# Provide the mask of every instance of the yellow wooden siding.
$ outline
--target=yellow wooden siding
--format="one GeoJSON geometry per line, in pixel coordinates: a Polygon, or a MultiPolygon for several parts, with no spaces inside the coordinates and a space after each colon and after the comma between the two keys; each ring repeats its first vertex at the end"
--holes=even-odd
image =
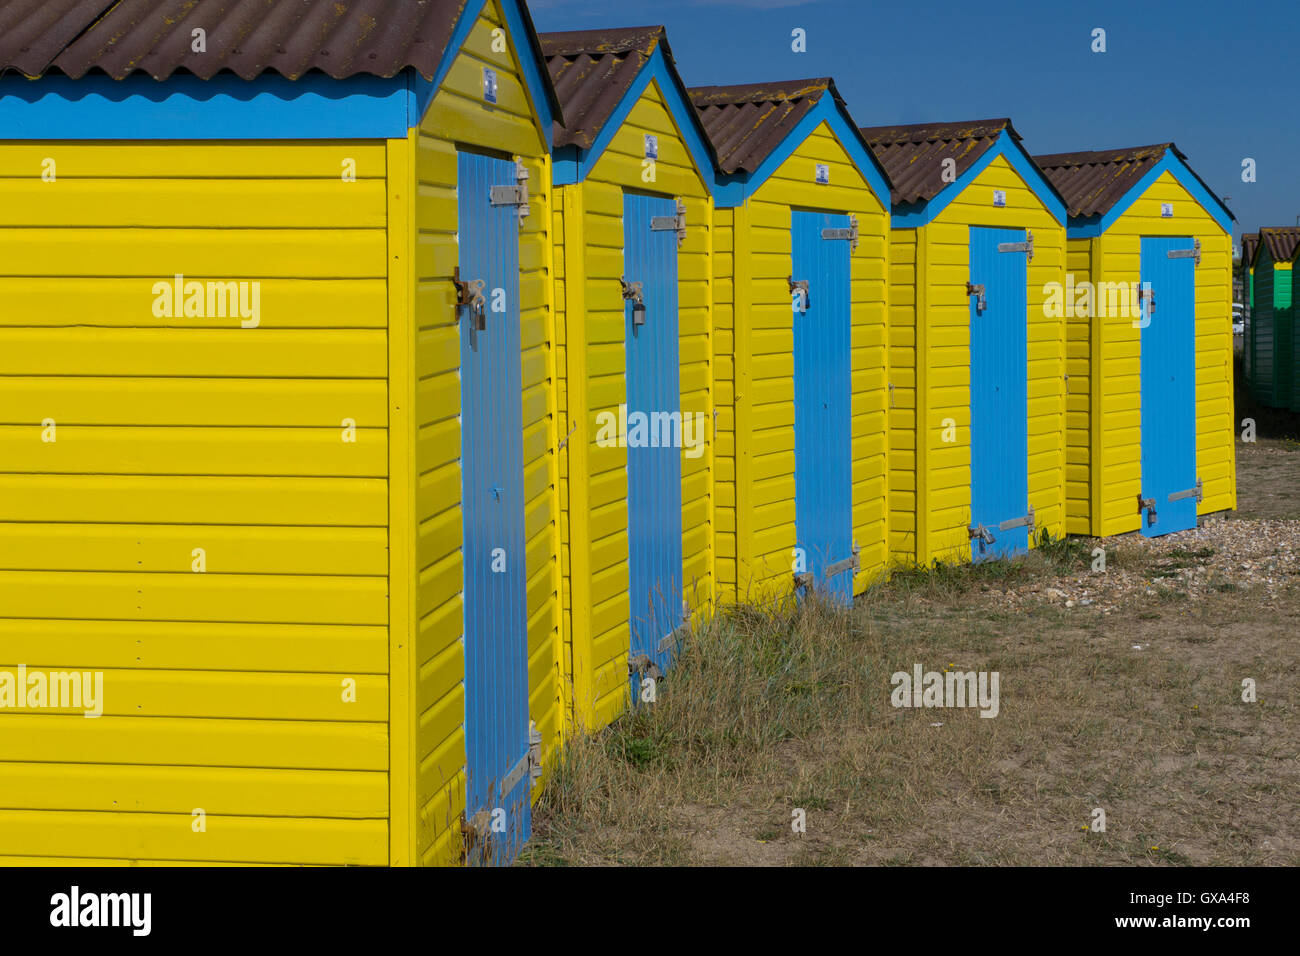
{"type": "Polygon", "coordinates": [[[0,478],[0,669],[89,670],[104,674],[104,716],[91,720],[67,711],[0,710],[0,843],[11,863],[73,858],[99,861],[383,864],[389,857],[388,459],[387,404],[387,159],[383,143],[6,144],[0,154],[0,386],[0,437],[6,473],[0,478]],[[260,282],[259,326],[241,329],[239,316],[155,318],[153,283],[186,279],[260,282]],[[58,181],[41,182],[41,158],[57,162],[58,181]],[[343,159],[356,160],[357,183],[342,181],[343,159]],[[344,419],[356,420],[357,442],[344,442],[344,419]],[[42,442],[42,422],[56,422],[55,442],[42,442]],[[193,571],[195,548],[205,549],[206,572],[193,571]],[[343,700],[346,679],[356,681],[356,703],[343,700]],[[194,810],[206,813],[205,831],[194,831],[194,810]]]}
{"type": "Polygon", "coordinates": [[[417,579],[416,693],[418,852],[421,863],[442,864],[458,861],[461,851],[460,817],[464,809],[465,785],[462,518],[460,503],[460,334],[452,275],[457,263],[457,144],[500,151],[522,161],[529,171],[530,214],[522,222],[519,253],[528,641],[529,713],[543,736],[543,771],[550,770],[559,740],[560,710],[558,671],[559,586],[554,397],[555,336],[551,303],[550,156],[522,78],[514,37],[503,51],[492,51],[492,30],[509,30],[495,1],[484,7],[412,140],[415,171],[415,344],[417,579]],[[498,73],[498,103],[483,103],[480,72],[486,64],[498,73]]]}
{"type": "Polygon", "coordinates": [[[926,516],[916,508],[918,457],[925,449],[918,449],[916,439],[917,379],[918,372],[916,360],[918,333],[916,320],[918,296],[918,229],[892,229],[890,235],[889,283],[888,364],[890,380],[890,407],[888,424],[889,456],[888,490],[889,502],[889,559],[891,563],[912,564],[918,562],[918,542],[921,536],[920,524],[926,516]]]}
{"type": "MultiPolygon", "coordinates": [[[[1072,314],[1066,313],[1066,373],[1068,377],[1066,404],[1066,532],[1070,534],[1091,534],[1090,517],[1092,509],[1093,484],[1091,480],[1091,432],[1093,392],[1090,379],[1093,327],[1087,311],[1079,310],[1072,314]]],[[[1093,281],[1093,249],[1099,240],[1091,238],[1067,239],[1067,276],[1072,276],[1075,285],[1093,281]]]]}
{"type": "Polygon", "coordinates": [[[852,415],[853,535],[861,550],[861,570],[854,579],[857,590],[882,571],[886,561],[888,378],[885,365],[887,213],[827,123],[814,130],[741,208],[719,211],[720,246],[731,249],[731,256],[717,257],[721,298],[730,306],[719,341],[719,378],[728,385],[719,395],[719,451],[720,560],[730,573],[731,550],[735,555],[735,578],[721,582],[723,599],[762,600],[789,592],[792,581],[792,552],[795,546],[792,328],[787,280],[791,265],[791,206],[857,215],[860,241],[851,258],[852,296],[852,415]],[[818,163],[829,166],[830,184],[816,184],[815,170],[818,163]]]}
{"type": "MultiPolygon", "coordinates": [[[[1198,506],[1199,515],[1236,507],[1236,495],[1232,381],[1231,284],[1231,239],[1168,171],[1160,176],[1100,238],[1099,254],[1093,264],[1094,281],[1140,282],[1141,236],[1190,236],[1201,239],[1201,261],[1196,270],[1196,336],[1197,472],[1204,485],[1204,497],[1198,506]],[[1159,214],[1162,202],[1174,203],[1175,217],[1165,218],[1159,214]]],[[[1092,468],[1095,508],[1091,522],[1093,534],[1110,535],[1138,529],[1141,521],[1135,504],[1141,489],[1141,333],[1129,316],[1113,316],[1097,321],[1099,344],[1091,374],[1092,387],[1097,390],[1096,421],[1092,423],[1095,460],[1092,468]]]]}
{"type": "MultiPolygon", "coordinates": [[[[563,493],[572,601],[564,646],[573,720],[588,731],[606,725],[626,707],[630,609],[628,565],[626,448],[597,446],[597,415],[616,411],[626,400],[625,315],[619,279],[623,274],[623,190],[648,191],[681,199],[686,205],[687,234],[678,254],[680,380],[682,413],[703,412],[712,424],[712,357],[711,196],[655,81],[650,82],[583,182],[559,187],[555,206],[564,237],[559,248],[556,298],[564,310],[566,354],[560,389],[566,401],[567,429],[577,427],[566,449],[563,493]],[[659,152],[653,183],[642,180],[645,134],[658,136],[659,152]]],[[[713,594],[711,471],[714,453],[710,426],[703,455],[682,458],[683,594],[696,614],[713,594]]]]}
{"type": "Polygon", "coordinates": [[[736,274],[735,246],[737,211],[731,208],[715,209],[713,220],[713,288],[714,336],[713,393],[716,422],[714,453],[714,540],[717,598],[723,601],[734,601],[737,587],[737,490],[736,397],[737,391],[735,354],[737,309],[735,304],[736,274]]]}
{"type": "MultiPolygon", "coordinates": [[[[999,155],[932,221],[918,230],[915,270],[899,269],[894,276],[900,282],[916,281],[916,313],[925,317],[911,347],[924,358],[916,371],[917,419],[923,429],[913,456],[908,449],[909,435],[901,435],[893,442],[895,467],[904,481],[910,463],[918,472],[915,560],[924,565],[933,560],[960,561],[969,559],[970,487],[970,366],[969,299],[964,290],[969,277],[969,227],[1027,228],[1034,233],[1034,257],[1027,267],[1028,341],[1028,501],[1035,509],[1036,533],[1045,529],[1058,538],[1064,533],[1065,413],[1065,319],[1045,315],[1046,284],[1065,281],[1065,231],[1010,164],[999,155]],[[958,441],[943,443],[944,419],[955,421],[958,441]],[[993,190],[1006,191],[1006,207],[993,207],[993,190]]],[[[894,368],[912,358],[903,326],[890,342],[903,353],[890,359],[894,368]]],[[[907,310],[900,302],[893,315],[905,323],[907,310]]],[[[906,536],[895,536],[907,561],[906,536]]],[[[903,506],[907,499],[902,492],[894,500],[903,506]]]]}

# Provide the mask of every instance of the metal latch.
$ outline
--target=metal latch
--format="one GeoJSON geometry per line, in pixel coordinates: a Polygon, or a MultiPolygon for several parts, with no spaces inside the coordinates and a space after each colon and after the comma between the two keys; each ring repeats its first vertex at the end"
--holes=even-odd
{"type": "Polygon", "coordinates": [[[1156,306],[1156,302],[1154,289],[1145,284],[1139,291],[1139,310],[1144,300],[1147,304],[1147,308],[1146,315],[1148,319],[1155,314],[1156,306]]]}
{"type": "Polygon", "coordinates": [[[983,312],[986,307],[985,288],[984,284],[973,284],[968,281],[966,283],[966,296],[976,296],[976,306],[977,312],[983,312]]]}
{"type": "Polygon", "coordinates": [[[1203,500],[1203,491],[1202,480],[1198,478],[1194,487],[1186,490],[1170,493],[1168,496],[1168,501],[1172,502],[1194,497],[1198,503],[1203,500]]]}
{"type": "Polygon", "coordinates": [[[657,681],[663,676],[658,666],[649,658],[648,654],[642,653],[628,657],[628,668],[629,676],[641,674],[657,681]]]}
{"type": "Polygon", "coordinates": [[[852,555],[850,557],[827,565],[824,572],[824,577],[828,579],[845,571],[851,570],[855,572],[860,570],[860,548],[854,543],[852,555]]]}
{"type": "Polygon", "coordinates": [[[1027,262],[1032,261],[1034,244],[1032,231],[1026,230],[1027,239],[1023,242],[998,243],[998,252],[1015,252],[1022,251],[1027,254],[1027,262]]]}
{"type": "Polygon", "coordinates": [[[798,572],[793,574],[794,586],[797,588],[803,588],[810,589],[814,583],[814,576],[809,572],[798,572]]]}
{"type": "Polygon", "coordinates": [[[622,299],[633,302],[632,316],[634,326],[645,325],[646,310],[643,291],[643,284],[639,282],[629,283],[624,275],[620,277],[622,299]]]}
{"type": "Polygon", "coordinates": [[[1196,266],[1199,266],[1201,258],[1201,244],[1199,238],[1194,240],[1194,244],[1191,249],[1171,250],[1167,252],[1168,259],[1185,258],[1193,258],[1196,266]]]}
{"type": "Polygon", "coordinates": [[[1143,498],[1140,493],[1137,494],[1138,506],[1138,514],[1146,513],[1148,527],[1154,526],[1157,522],[1156,503],[1154,498],[1143,498]]]}
{"type": "Polygon", "coordinates": [[[1028,512],[1025,516],[1000,522],[997,529],[1000,531],[1007,531],[1024,526],[1028,528],[1030,534],[1033,534],[1035,527],[1035,513],[1032,505],[1028,507],[1028,512]]]}
{"type": "Polygon", "coordinates": [[[522,222],[529,214],[529,195],[527,183],[529,176],[527,169],[522,162],[516,162],[516,184],[491,186],[489,192],[490,206],[501,206],[512,205],[517,207],[519,218],[522,222]]]}
{"type": "Polygon", "coordinates": [[[486,326],[485,317],[485,302],[484,293],[485,283],[483,279],[469,280],[461,280],[459,266],[454,269],[452,280],[457,289],[456,307],[467,306],[471,316],[472,328],[476,330],[484,330],[486,326]]]}
{"type": "Polygon", "coordinates": [[[968,527],[968,537],[973,541],[979,541],[981,553],[983,552],[986,544],[993,544],[996,540],[991,530],[982,524],[979,524],[973,527],[968,527]]]}
{"type": "Polygon", "coordinates": [[[686,231],[686,208],[683,200],[676,200],[676,214],[672,216],[661,216],[651,217],[650,224],[651,231],[675,231],[677,235],[677,241],[679,246],[684,242],[686,231]]]}
{"type": "Polygon", "coordinates": [[[856,251],[859,237],[858,230],[858,222],[855,215],[850,214],[849,218],[850,226],[846,228],[825,228],[821,230],[821,237],[825,240],[845,240],[849,242],[851,251],[856,251]]]}
{"type": "Polygon", "coordinates": [[[810,302],[810,291],[809,280],[793,280],[792,275],[787,278],[789,291],[791,296],[792,308],[802,312],[807,312],[810,302]]]}

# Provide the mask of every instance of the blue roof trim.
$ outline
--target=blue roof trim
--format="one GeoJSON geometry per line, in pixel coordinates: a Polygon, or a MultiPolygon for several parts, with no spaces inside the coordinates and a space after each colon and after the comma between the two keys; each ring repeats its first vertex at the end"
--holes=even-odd
{"type": "Polygon", "coordinates": [[[1161,159],[1102,216],[1080,217],[1071,218],[1067,231],[1067,238],[1091,238],[1099,236],[1109,229],[1164,172],[1169,172],[1175,179],[1212,218],[1230,235],[1232,218],[1225,206],[1200,181],[1196,176],[1172,151],[1167,149],[1161,159]]]}
{"type": "Polygon", "coordinates": [[[581,182],[587,177],[652,80],[657,81],[661,92],[702,178],[709,188],[713,185],[716,169],[711,149],[705,139],[693,106],[687,98],[678,80],[674,77],[661,48],[657,47],[602,128],[590,149],[556,149],[553,159],[553,183],[557,186],[581,182]]]}
{"type": "Polygon", "coordinates": [[[860,171],[882,206],[889,208],[890,188],[884,174],[875,158],[862,144],[860,137],[852,123],[828,92],[822,95],[818,102],[785,138],[752,173],[718,174],[714,190],[716,207],[723,208],[740,206],[758,190],[761,186],[799,147],[823,122],[827,123],[860,171]]]}
{"type": "Polygon", "coordinates": [[[142,72],[117,81],[102,74],[75,79],[53,74],[32,81],[20,75],[0,75],[0,138],[11,140],[204,140],[406,138],[410,81],[402,73],[389,79],[365,74],[339,80],[315,72],[294,80],[268,73],[248,82],[233,74],[220,74],[206,81],[191,75],[174,75],[162,84],[142,72]]]}
{"type": "Polygon", "coordinates": [[[1062,199],[1023,148],[1013,139],[1008,131],[1003,129],[995,143],[968,170],[929,201],[895,206],[891,218],[892,228],[915,228],[928,224],[987,168],[999,156],[1004,157],[1039,200],[1060,224],[1067,225],[1066,207],[1062,199]]]}

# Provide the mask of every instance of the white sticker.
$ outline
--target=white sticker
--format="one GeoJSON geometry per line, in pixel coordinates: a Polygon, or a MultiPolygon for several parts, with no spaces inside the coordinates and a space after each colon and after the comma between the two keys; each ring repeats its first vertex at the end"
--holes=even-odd
{"type": "Polygon", "coordinates": [[[1006,207],[1006,193],[1002,190],[994,190],[993,195],[993,203],[995,207],[1006,207]]]}
{"type": "Polygon", "coordinates": [[[658,147],[657,136],[646,134],[644,137],[644,153],[646,159],[658,159],[658,147]]]}
{"type": "Polygon", "coordinates": [[[826,164],[816,164],[815,173],[815,182],[819,184],[829,184],[829,166],[826,164]]]}
{"type": "Polygon", "coordinates": [[[484,99],[490,103],[497,103],[498,80],[497,73],[490,68],[484,67],[483,72],[483,91],[484,99]]]}
{"type": "Polygon", "coordinates": [[[1173,209],[1173,204],[1170,202],[1161,202],[1161,218],[1172,218],[1174,214],[1173,209]]]}

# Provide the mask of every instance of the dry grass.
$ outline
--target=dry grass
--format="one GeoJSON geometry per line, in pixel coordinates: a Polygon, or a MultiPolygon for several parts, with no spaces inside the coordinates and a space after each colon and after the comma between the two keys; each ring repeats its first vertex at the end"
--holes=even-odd
{"type": "MultiPolygon", "coordinates": [[[[1091,542],[1056,542],[1016,561],[900,573],[860,598],[851,613],[812,601],[764,609],[728,608],[696,633],[659,689],[659,699],[596,735],[573,740],[535,811],[534,837],[521,862],[539,864],[1297,864],[1300,860],[1295,793],[1299,793],[1296,622],[1300,615],[1300,590],[1293,581],[1267,601],[1251,590],[1227,591],[1190,602],[1175,589],[1161,589],[1108,616],[1043,600],[1010,609],[984,591],[991,585],[1046,583],[1087,566],[1091,542]],[[926,668],[1000,672],[1001,714],[982,720],[975,709],[895,709],[890,702],[890,675],[919,663],[926,668]],[[1259,703],[1241,702],[1241,680],[1257,680],[1259,703]],[[807,833],[796,836],[789,825],[796,807],[807,812],[807,833]],[[1106,833],[1087,831],[1095,807],[1106,811],[1106,833]]],[[[1140,566],[1144,552],[1137,544],[1110,552],[1110,565],[1140,566]]]]}

